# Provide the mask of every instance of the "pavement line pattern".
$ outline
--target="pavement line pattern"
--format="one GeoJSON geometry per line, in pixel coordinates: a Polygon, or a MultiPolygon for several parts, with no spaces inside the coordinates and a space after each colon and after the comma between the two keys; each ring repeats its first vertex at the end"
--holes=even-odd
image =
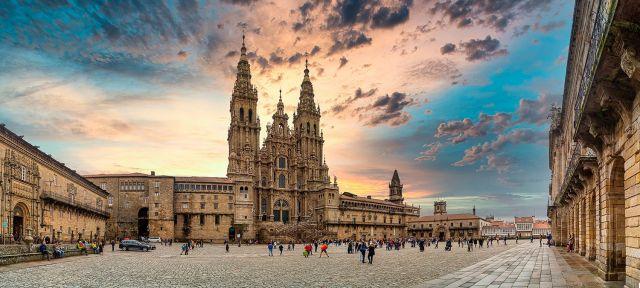
{"type": "MultiPolygon", "coordinates": [[[[541,288],[550,287],[584,287],[583,282],[577,281],[566,282],[567,277],[576,272],[568,266],[562,256],[555,250],[560,248],[540,247],[538,243],[521,245],[462,269],[417,286],[415,287],[444,287],[448,288],[457,287],[535,287],[541,288]]],[[[589,284],[601,284],[594,287],[604,287],[603,281],[597,282],[597,276],[591,275],[589,284]]]]}

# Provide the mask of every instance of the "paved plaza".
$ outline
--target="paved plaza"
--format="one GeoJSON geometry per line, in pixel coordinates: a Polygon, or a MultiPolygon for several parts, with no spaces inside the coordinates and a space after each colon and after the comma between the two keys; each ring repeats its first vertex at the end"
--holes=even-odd
{"type": "Polygon", "coordinates": [[[95,255],[72,257],[46,262],[33,262],[0,267],[0,283],[12,283],[11,287],[232,287],[452,287],[553,287],[580,287],[576,283],[600,284],[592,287],[601,287],[602,283],[588,277],[582,277],[561,267],[567,263],[554,249],[522,242],[518,245],[512,243],[468,252],[454,244],[453,252],[445,252],[442,245],[436,250],[431,246],[423,253],[409,246],[399,251],[389,251],[378,249],[373,265],[359,263],[358,254],[351,255],[346,253],[346,246],[329,248],[330,258],[318,258],[318,253],[309,258],[302,257],[302,245],[297,245],[295,251],[284,251],[283,255],[268,256],[265,245],[255,246],[231,247],[231,253],[225,253],[223,246],[219,245],[196,248],[187,256],[180,256],[180,245],[159,246],[157,250],[148,253],[129,251],[106,252],[103,256],[95,255]]]}

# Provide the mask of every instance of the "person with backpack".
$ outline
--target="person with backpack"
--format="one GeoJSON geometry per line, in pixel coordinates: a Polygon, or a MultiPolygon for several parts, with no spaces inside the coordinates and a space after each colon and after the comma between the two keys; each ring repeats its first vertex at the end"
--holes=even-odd
{"type": "Polygon", "coordinates": [[[304,250],[303,255],[306,257],[304,258],[308,258],[309,255],[311,255],[312,251],[313,248],[312,248],[311,244],[308,244],[304,246],[304,250]]]}
{"type": "Polygon", "coordinates": [[[282,255],[284,247],[282,243],[280,243],[278,247],[280,252],[280,255],[282,255]]]}
{"type": "Polygon", "coordinates": [[[272,242],[269,242],[268,247],[267,245],[269,256],[273,256],[273,246],[274,246],[272,242]]]}

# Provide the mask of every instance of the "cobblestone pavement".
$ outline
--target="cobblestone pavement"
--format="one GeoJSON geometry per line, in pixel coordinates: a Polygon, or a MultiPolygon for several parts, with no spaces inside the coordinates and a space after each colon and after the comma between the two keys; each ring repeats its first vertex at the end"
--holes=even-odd
{"type": "Polygon", "coordinates": [[[537,288],[554,287],[623,287],[623,282],[605,282],[600,278],[596,276],[593,264],[574,253],[565,253],[559,248],[540,247],[537,243],[531,244],[527,243],[516,247],[500,254],[439,278],[421,284],[416,287],[444,287],[448,288],[457,287],[533,287],[537,288]]]}
{"type": "Polygon", "coordinates": [[[359,254],[346,254],[346,246],[329,246],[329,258],[318,258],[318,253],[306,259],[302,255],[302,245],[296,245],[295,251],[285,251],[281,257],[276,251],[274,257],[267,256],[266,246],[231,246],[231,253],[225,253],[223,246],[219,245],[196,248],[187,256],[180,256],[180,245],[158,246],[158,250],[149,252],[125,251],[107,252],[103,255],[81,256],[55,260],[26,263],[0,267],[0,286],[10,282],[12,287],[220,287],[400,287],[414,286],[488,258],[518,245],[512,243],[506,247],[495,245],[491,248],[479,248],[470,253],[454,244],[453,251],[445,252],[442,243],[436,251],[432,245],[423,253],[409,246],[399,251],[389,251],[377,249],[373,265],[359,263],[359,254]]]}

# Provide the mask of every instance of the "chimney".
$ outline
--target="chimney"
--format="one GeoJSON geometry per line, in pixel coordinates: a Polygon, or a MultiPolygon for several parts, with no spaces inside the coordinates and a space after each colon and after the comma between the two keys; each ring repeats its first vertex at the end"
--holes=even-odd
{"type": "Polygon", "coordinates": [[[155,171],[151,171],[151,176],[155,176],[155,171]]]}

